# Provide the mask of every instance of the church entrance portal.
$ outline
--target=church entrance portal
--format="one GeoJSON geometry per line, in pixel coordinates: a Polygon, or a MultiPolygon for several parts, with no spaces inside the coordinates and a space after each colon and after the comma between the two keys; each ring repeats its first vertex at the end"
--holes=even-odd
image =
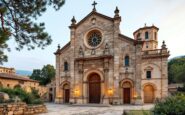
{"type": "Polygon", "coordinates": [[[101,93],[101,83],[100,76],[99,75],[94,73],[95,74],[91,74],[88,79],[89,87],[89,103],[100,103],[101,93]]]}
{"type": "Polygon", "coordinates": [[[70,88],[68,84],[65,84],[63,87],[63,91],[64,103],[69,103],[70,93],[70,88]]]}

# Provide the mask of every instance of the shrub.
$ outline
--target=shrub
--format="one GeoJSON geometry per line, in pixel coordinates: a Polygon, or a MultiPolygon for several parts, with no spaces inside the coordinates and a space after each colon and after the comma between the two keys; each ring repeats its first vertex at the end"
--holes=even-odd
{"type": "Polygon", "coordinates": [[[4,92],[8,94],[10,98],[11,102],[13,99],[14,101],[17,95],[21,100],[21,101],[26,103],[29,104],[41,104],[43,103],[38,94],[38,91],[34,90],[32,91],[34,92],[29,93],[24,90],[21,88],[17,88],[13,89],[9,88],[0,88],[0,92],[4,92]]]}
{"type": "Polygon", "coordinates": [[[40,98],[40,96],[38,90],[34,89],[35,88],[31,88],[32,92],[32,94],[33,94],[35,98],[40,98]]]}
{"type": "Polygon", "coordinates": [[[185,84],[184,82],[183,87],[179,87],[176,89],[180,92],[185,92],[185,84]]]}
{"type": "Polygon", "coordinates": [[[168,97],[164,100],[156,103],[155,107],[154,108],[154,115],[185,115],[185,94],[178,94],[170,97],[168,97]]]}
{"type": "Polygon", "coordinates": [[[37,99],[33,100],[31,104],[43,104],[43,101],[40,99],[37,99]]]}

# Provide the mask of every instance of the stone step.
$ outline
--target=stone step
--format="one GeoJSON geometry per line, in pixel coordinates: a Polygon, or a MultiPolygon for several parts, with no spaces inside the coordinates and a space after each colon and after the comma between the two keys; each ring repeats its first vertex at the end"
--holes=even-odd
{"type": "Polygon", "coordinates": [[[111,107],[113,105],[107,104],[73,104],[70,106],[75,106],[88,107],[111,107]]]}

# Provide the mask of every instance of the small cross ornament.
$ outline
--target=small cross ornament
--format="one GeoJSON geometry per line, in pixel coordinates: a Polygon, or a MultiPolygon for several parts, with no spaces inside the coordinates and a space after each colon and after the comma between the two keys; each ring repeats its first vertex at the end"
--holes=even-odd
{"type": "Polygon", "coordinates": [[[97,3],[94,1],[92,5],[93,7],[93,11],[96,11],[96,7],[97,3]]]}

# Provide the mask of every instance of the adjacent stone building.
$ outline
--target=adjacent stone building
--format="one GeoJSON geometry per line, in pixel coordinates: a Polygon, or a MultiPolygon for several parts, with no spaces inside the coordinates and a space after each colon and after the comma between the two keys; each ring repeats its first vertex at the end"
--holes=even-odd
{"type": "Polygon", "coordinates": [[[11,88],[21,87],[22,88],[28,92],[32,91],[31,90],[31,88],[33,88],[37,90],[38,90],[39,95],[42,97],[42,96],[46,95],[46,94],[48,91],[47,87],[43,86],[40,86],[38,81],[30,79],[29,77],[25,76],[18,75],[15,73],[15,69],[13,68],[0,67],[0,87],[11,88]]]}
{"type": "Polygon", "coordinates": [[[52,80],[51,83],[47,84],[46,86],[48,90],[47,97],[47,101],[50,102],[54,102],[56,94],[56,81],[54,80],[52,80]]]}
{"type": "Polygon", "coordinates": [[[134,39],[126,36],[120,32],[121,17],[119,14],[119,9],[116,8],[114,17],[110,17],[97,12],[95,6],[92,11],[85,17],[81,21],[77,22],[73,16],[70,27],[70,41],[63,47],[58,46],[58,50],[55,52],[56,58],[56,88],[55,103],[73,103],[84,104],[88,103],[117,104],[126,104],[130,103],[134,104],[153,103],[157,98],[161,99],[168,96],[168,84],[167,63],[169,55],[169,52],[166,47],[165,42],[163,42],[162,47],[158,50],[158,35],[157,35],[159,28],[153,25],[140,28],[133,33],[134,39]]]}

